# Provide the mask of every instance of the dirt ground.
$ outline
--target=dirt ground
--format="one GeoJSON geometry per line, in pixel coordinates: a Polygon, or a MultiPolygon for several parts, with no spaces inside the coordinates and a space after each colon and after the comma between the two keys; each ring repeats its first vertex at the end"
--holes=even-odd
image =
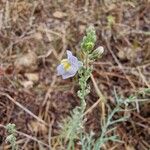
{"type": "MultiPolygon", "coordinates": [[[[59,147],[60,143],[57,139],[60,127],[60,122],[70,114],[71,110],[80,103],[76,93],[78,86],[77,80],[72,79],[62,80],[56,73],[56,68],[60,61],[65,55],[67,49],[71,50],[77,56],[80,49],[80,43],[85,33],[85,29],[92,24],[96,28],[97,40],[96,46],[102,45],[105,50],[103,57],[94,64],[93,76],[99,88],[105,96],[107,100],[107,105],[114,107],[115,96],[113,91],[116,91],[117,95],[122,98],[126,98],[132,95],[137,96],[141,99],[150,99],[150,93],[143,92],[145,88],[150,88],[150,0],[96,0],[54,0],[1,0],[0,3],[0,150],[5,150],[10,149],[10,145],[5,142],[6,132],[2,126],[11,123],[15,123],[18,132],[17,142],[22,150],[37,150],[48,149],[51,140],[51,145],[57,150],[61,150],[59,147]]],[[[150,103],[147,101],[135,105],[136,110],[132,111],[128,121],[118,125],[116,131],[120,138],[125,143],[108,143],[104,149],[109,150],[149,150],[150,146],[150,103]]],[[[98,104],[87,116],[86,128],[87,132],[92,130],[96,133],[100,131],[100,108],[98,104]]],[[[99,99],[90,80],[91,92],[87,98],[88,109],[99,99]]]]}

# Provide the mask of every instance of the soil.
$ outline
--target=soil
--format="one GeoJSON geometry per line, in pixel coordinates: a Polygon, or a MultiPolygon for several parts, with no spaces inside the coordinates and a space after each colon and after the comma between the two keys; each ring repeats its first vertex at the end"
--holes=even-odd
{"type": "MultiPolygon", "coordinates": [[[[94,68],[93,75],[98,86],[107,100],[106,106],[113,108],[115,107],[115,90],[118,96],[124,99],[132,95],[136,96],[140,99],[146,99],[147,101],[129,107],[137,109],[130,112],[130,117],[128,121],[117,125],[117,129],[116,133],[124,143],[107,143],[104,148],[106,150],[114,149],[115,150],[149,150],[150,146],[150,104],[148,100],[150,100],[150,93],[143,90],[150,88],[150,4],[149,0],[134,0],[128,1],[118,0],[114,1],[102,0],[64,0],[66,1],[38,0],[34,1],[28,0],[2,0],[0,3],[0,126],[0,150],[5,150],[10,149],[10,145],[4,141],[7,135],[4,126],[10,123],[15,123],[17,131],[22,132],[17,135],[17,139],[20,149],[29,150],[36,150],[49,149],[49,137],[51,137],[51,145],[58,150],[62,149],[60,143],[57,139],[60,131],[60,124],[80,102],[76,94],[78,87],[77,78],[64,80],[57,76],[56,68],[61,59],[65,57],[65,53],[67,49],[71,50],[76,56],[79,56],[80,50],[80,43],[85,33],[85,29],[91,24],[95,27],[97,36],[97,42],[95,47],[103,46],[105,50],[103,57],[93,64],[94,68]],[[22,133],[39,140],[46,144],[45,146],[41,143],[33,139],[23,135],[22,133]]],[[[86,115],[87,119],[85,129],[88,132],[93,131],[98,134],[101,128],[100,122],[101,110],[98,104],[91,112],[86,115]]],[[[91,107],[99,98],[91,81],[89,81],[91,88],[91,92],[87,98],[87,109],[91,107]]]]}

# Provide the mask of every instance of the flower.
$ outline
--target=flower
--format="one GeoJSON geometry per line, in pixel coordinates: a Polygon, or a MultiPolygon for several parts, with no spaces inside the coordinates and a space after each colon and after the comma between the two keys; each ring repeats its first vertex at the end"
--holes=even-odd
{"type": "Polygon", "coordinates": [[[67,50],[67,59],[63,59],[61,62],[61,64],[57,66],[57,71],[58,75],[62,75],[62,78],[65,79],[72,77],[77,73],[78,69],[82,66],[82,62],[78,60],[75,56],[73,56],[72,52],[67,50]]]}

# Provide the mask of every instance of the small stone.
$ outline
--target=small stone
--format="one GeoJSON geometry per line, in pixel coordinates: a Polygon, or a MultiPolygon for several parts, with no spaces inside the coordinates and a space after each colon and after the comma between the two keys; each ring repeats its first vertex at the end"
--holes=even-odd
{"type": "Polygon", "coordinates": [[[31,121],[29,125],[29,127],[32,132],[39,133],[39,132],[46,133],[48,132],[47,127],[43,124],[40,123],[36,121],[31,121]]]}
{"type": "Polygon", "coordinates": [[[33,35],[34,39],[39,40],[41,40],[43,38],[41,33],[39,32],[38,32],[33,35]]]}
{"type": "Polygon", "coordinates": [[[66,17],[68,15],[66,13],[59,11],[55,11],[53,14],[54,17],[60,19],[66,17]]]}
{"type": "Polygon", "coordinates": [[[134,150],[136,149],[132,146],[128,145],[127,147],[126,145],[126,150],[134,150]]]}
{"type": "Polygon", "coordinates": [[[120,59],[122,60],[126,59],[126,55],[124,51],[122,50],[120,50],[117,54],[120,59]]]}
{"type": "Polygon", "coordinates": [[[33,70],[32,71],[36,69],[37,67],[37,55],[33,52],[29,52],[29,53],[22,55],[16,59],[15,63],[14,64],[17,70],[18,68],[19,72],[21,70],[27,70],[25,69],[29,70],[33,70]]]}
{"type": "Polygon", "coordinates": [[[21,81],[20,83],[25,89],[29,89],[33,87],[33,81],[21,81]]]}
{"type": "Polygon", "coordinates": [[[31,81],[35,82],[39,81],[39,75],[36,73],[25,73],[25,78],[26,76],[28,80],[31,81]]]}

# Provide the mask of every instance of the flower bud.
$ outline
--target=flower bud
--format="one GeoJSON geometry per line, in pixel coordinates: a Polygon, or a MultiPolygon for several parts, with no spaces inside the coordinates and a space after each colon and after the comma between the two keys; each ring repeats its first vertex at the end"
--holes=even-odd
{"type": "Polygon", "coordinates": [[[94,43],[93,42],[89,42],[85,44],[86,50],[90,52],[93,48],[94,47],[94,43]]]}
{"type": "Polygon", "coordinates": [[[98,48],[94,50],[90,56],[91,61],[93,59],[95,59],[100,58],[104,51],[104,48],[101,46],[98,47],[98,48]]]}
{"type": "Polygon", "coordinates": [[[81,44],[81,49],[82,49],[84,53],[89,54],[90,54],[94,47],[96,40],[96,34],[95,30],[93,26],[90,26],[86,31],[86,36],[84,36],[82,41],[81,44]]]}

